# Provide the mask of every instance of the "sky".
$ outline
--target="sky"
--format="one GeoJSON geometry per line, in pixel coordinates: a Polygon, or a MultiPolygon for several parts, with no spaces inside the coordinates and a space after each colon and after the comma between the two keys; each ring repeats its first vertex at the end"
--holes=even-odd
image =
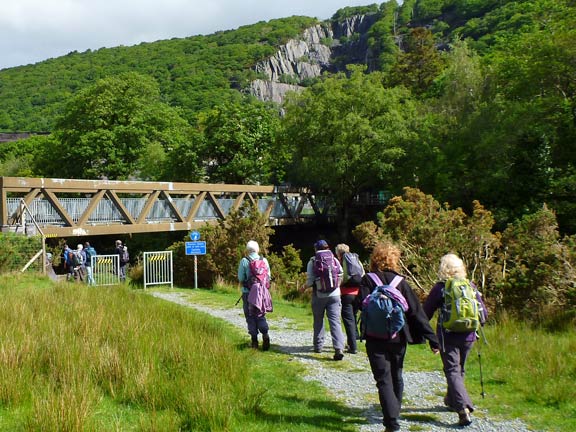
{"type": "Polygon", "coordinates": [[[260,21],[297,15],[309,16],[324,19],[330,18],[340,7],[368,5],[376,2],[368,0],[351,1],[329,0],[0,0],[0,69],[29,64],[64,55],[72,51],[84,52],[88,49],[94,50],[105,47],[130,46],[145,42],[213,33],[220,30],[228,30],[260,21]]]}

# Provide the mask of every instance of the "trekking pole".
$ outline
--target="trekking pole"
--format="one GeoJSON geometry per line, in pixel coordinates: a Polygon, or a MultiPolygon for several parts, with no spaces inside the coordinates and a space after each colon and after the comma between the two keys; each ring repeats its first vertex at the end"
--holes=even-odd
{"type": "Polygon", "coordinates": [[[482,365],[481,356],[481,349],[479,346],[478,351],[479,368],[480,374],[481,394],[481,395],[484,400],[485,396],[484,386],[483,377],[482,365]]]}
{"type": "Polygon", "coordinates": [[[235,303],[234,306],[237,306],[242,299],[243,294],[241,294],[239,298],[235,303]]]}
{"type": "MultiPolygon", "coordinates": [[[[481,355],[481,349],[479,344],[478,346],[478,353],[479,365],[480,375],[481,391],[481,395],[484,400],[485,397],[484,387],[483,376],[482,368],[481,355]]],[[[483,327],[482,325],[479,330],[485,345],[488,345],[487,339],[484,332],[483,327]]]]}

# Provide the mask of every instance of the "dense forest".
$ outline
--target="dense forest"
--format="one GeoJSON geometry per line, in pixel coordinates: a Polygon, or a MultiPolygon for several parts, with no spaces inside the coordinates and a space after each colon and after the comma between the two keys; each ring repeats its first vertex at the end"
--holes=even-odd
{"type": "Polygon", "coordinates": [[[359,15],[371,15],[373,23],[367,32],[321,43],[347,45],[364,38],[369,52],[361,64],[349,64],[302,83],[306,90],[290,94],[282,107],[259,101],[249,95],[250,81],[267,78],[255,70],[256,63],[273,55],[289,39],[298,39],[305,29],[319,23],[303,16],[278,19],[208,35],[71,54],[32,65],[0,70],[0,131],[52,132],[0,146],[0,175],[25,176],[292,184],[309,186],[331,195],[342,212],[362,191],[400,194],[405,186],[416,187],[439,200],[469,210],[476,199],[493,212],[498,230],[517,218],[541,209],[544,203],[556,213],[562,232],[576,234],[576,4],[567,0],[406,0],[400,5],[393,0],[385,3],[342,9],[333,14],[332,23],[359,15]]]}

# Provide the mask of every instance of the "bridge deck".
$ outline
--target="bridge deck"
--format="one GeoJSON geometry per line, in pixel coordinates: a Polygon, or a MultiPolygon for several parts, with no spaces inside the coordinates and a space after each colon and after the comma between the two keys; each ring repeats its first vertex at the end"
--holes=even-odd
{"type": "Polygon", "coordinates": [[[56,237],[191,230],[209,222],[214,222],[223,219],[233,210],[237,210],[247,201],[255,205],[267,217],[270,224],[289,224],[309,220],[317,216],[327,216],[330,211],[329,206],[306,191],[288,192],[274,186],[122,181],[53,179],[40,178],[0,177],[1,199],[0,204],[0,224],[4,231],[16,231],[24,228],[30,231],[40,229],[45,236],[56,237]]]}

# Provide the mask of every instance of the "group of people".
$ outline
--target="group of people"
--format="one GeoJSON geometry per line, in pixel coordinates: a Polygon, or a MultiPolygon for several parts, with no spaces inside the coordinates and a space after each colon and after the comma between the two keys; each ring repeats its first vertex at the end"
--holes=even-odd
{"type": "MultiPolygon", "coordinates": [[[[85,282],[89,285],[95,285],[95,281],[92,266],[92,257],[98,256],[96,251],[87,240],[84,244],[79,243],[75,249],[70,248],[66,241],[63,245],[62,260],[66,275],[67,281],[85,282]]],[[[114,254],[118,255],[119,263],[119,278],[122,282],[126,280],[126,267],[129,262],[129,255],[127,246],[123,244],[121,240],[116,240],[115,245],[114,254]]]]}
{"type": "Polygon", "coordinates": [[[66,242],[64,243],[63,252],[63,261],[66,272],[66,277],[68,281],[74,281],[85,282],[90,285],[94,285],[95,283],[92,270],[92,257],[97,255],[96,251],[87,240],[84,244],[80,243],[78,244],[76,249],[71,249],[66,242]]]}
{"type": "MultiPolygon", "coordinates": [[[[431,351],[441,356],[447,387],[444,403],[448,409],[458,413],[458,426],[466,426],[472,423],[471,414],[475,408],[464,384],[465,362],[478,336],[477,330],[461,331],[451,331],[442,325],[442,319],[438,320],[436,331],[431,328],[430,321],[436,312],[445,310],[445,287],[452,279],[467,280],[467,273],[463,260],[454,254],[447,254],[441,258],[438,273],[438,281],[432,288],[423,304],[400,271],[400,248],[391,242],[376,244],[370,257],[369,272],[351,278],[350,249],[346,244],[338,244],[333,255],[326,240],[319,240],[314,244],[315,254],[307,263],[307,278],[305,288],[312,288],[313,336],[313,350],[318,353],[322,352],[325,341],[324,321],[327,316],[334,351],[333,360],[343,360],[345,351],[350,354],[357,354],[357,340],[362,336],[366,342],[366,351],[378,392],[386,432],[398,431],[404,384],[403,379],[403,364],[408,344],[419,344],[428,341],[431,351]],[[403,297],[405,323],[401,330],[387,338],[376,337],[367,333],[359,334],[356,317],[362,306],[379,285],[394,286],[403,297]],[[330,265],[334,270],[325,281],[320,275],[318,268],[323,265],[330,265]],[[333,282],[337,285],[327,289],[325,285],[333,282]]],[[[258,348],[258,334],[262,334],[264,351],[270,348],[269,326],[266,320],[266,311],[271,310],[271,305],[264,307],[251,299],[254,283],[253,262],[261,260],[270,280],[270,267],[268,261],[259,254],[258,244],[251,240],[246,247],[246,256],[240,260],[238,271],[238,279],[242,287],[242,297],[245,316],[253,348],[258,348]]],[[[468,283],[473,287],[481,325],[486,321],[487,313],[481,295],[472,282],[468,283]]]]}

